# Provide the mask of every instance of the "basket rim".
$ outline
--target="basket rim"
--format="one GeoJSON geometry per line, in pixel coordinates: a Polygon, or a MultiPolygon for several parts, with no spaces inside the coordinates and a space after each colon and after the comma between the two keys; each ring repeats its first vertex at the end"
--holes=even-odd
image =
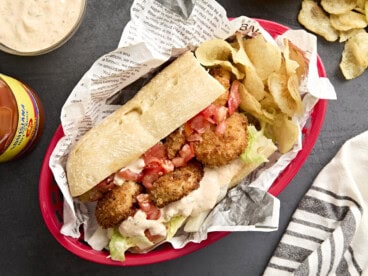
{"type": "MultiPolygon", "coordinates": [[[[191,253],[205,247],[230,234],[230,232],[213,232],[209,233],[207,239],[199,243],[189,243],[181,249],[173,249],[170,245],[166,244],[158,249],[150,252],[143,255],[127,253],[125,262],[120,262],[112,261],[106,252],[100,251],[96,251],[74,238],[65,236],[60,233],[61,224],[56,221],[52,211],[53,203],[50,195],[54,191],[59,189],[51,186],[54,182],[52,171],[49,166],[49,160],[54,149],[60,138],[64,135],[63,130],[60,124],[56,130],[48,147],[42,164],[39,181],[39,204],[42,216],[47,227],[52,235],[65,249],[78,256],[86,260],[101,264],[116,266],[131,266],[146,265],[171,260],[191,253]]],[[[303,140],[303,148],[298,153],[293,161],[287,166],[270,187],[269,192],[276,197],[289,183],[298,172],[308,157],[316,142],[323,124],[327,107],[328,101],[320,98],[314,107],[310,117],[312,123],[310,131],[305,136],[303,140]]],[[[288,27],[278,23],[264,19],[254,18],[264,28],[273,35],[278,35],[290,29],[288,27]]],[[[317,56],[317,60],[318,72],[320,77],[326,77],[325,68],[319,56],[317,56]]]]}

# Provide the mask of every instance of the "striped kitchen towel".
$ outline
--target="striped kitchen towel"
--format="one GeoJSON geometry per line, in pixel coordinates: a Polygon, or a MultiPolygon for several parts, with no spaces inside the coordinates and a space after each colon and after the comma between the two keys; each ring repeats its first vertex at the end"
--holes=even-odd
{"type": "Polygon", "coordinates": [[[368,130],[346,142],[335,157],[319,174],[311,187],[300,202],[297,209],[293,215],[289,224],[264,273],[265,276],[272,275],[368,275],[368,135],[368,130]]]}

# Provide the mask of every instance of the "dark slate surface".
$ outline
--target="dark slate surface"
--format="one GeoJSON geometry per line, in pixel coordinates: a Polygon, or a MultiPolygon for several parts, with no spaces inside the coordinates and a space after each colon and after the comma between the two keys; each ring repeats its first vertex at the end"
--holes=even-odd
{"type": "MultiPolygon", "coordinates": [[[[279,241],[298,202],[319,172],[331,159],[346,140],[368,129],[367,110],[368,79],[366,73],[353,81],[345,81],[338,67],[343,45],[338,43],[329,43],[318,37],[318,50],[326,68],[327,73],[337,92],[338,100],[329,102],[325,120],[319,139],[303,167],[279,197],[281,202],[280,227],[278,231],[270,233],[234,233],[215,243],[199,251],[171,261],[140,267],[111,267],[99,265],[82,259],[72,254],[59,245],[47,229],[42,218],[38,201],[38,180],[44,154],[53,135],[60,122],[59,117],[61,107],[72,89],[81,77],[97,58],[116,47],[122,31],[130,16],[129,11],[132,1],[123,1],[115,0],[105,1],[89,0],[86,15],[80,28],[73,38],[60,48],[46,55],[35,57],[19,57],[0,53],[0,72],[16,77],[26,82],[36,90],[45,106],[46,120],[44,133],[36,149],[22,160],[0,165],[0,237],[1,241],[0,254],[0,274],[5,275],[38,275],[55,274],[110,275],[118,273],[122,275],[256,275],[261,275],[279,241]]],[[[218,1],[227,9],[229,17],[244,15],[276,21],[292,28],[301,28],[296,18],[300,7],[300,1],[283,0],[239,0],[235,1],[218,1]]]]}

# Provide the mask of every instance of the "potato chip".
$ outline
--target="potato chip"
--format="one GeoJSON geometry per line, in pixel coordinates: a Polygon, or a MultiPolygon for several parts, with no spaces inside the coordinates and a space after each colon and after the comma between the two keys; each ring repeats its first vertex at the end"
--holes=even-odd
{"type": "Polygon", "coordinates": [[[368,33],[364,32],[363,33],[359,33],[347,41],[345,45],[340,66],[343,74],[346,79],[352,79],[362,74],[368,66],[368,33]]]}
{"type": "Polygon", "coordinates": [[[365,2],[364,10],[366,18],[367,23],[368,21],[368,1],[365,2]]]}
{"type": "Polygon", "coordinates": [[[280,113],[275,117],[274,122],[271,127],[273,139],[276,141],[278,148],[281,153],[285,153],[289,151],[294,145],[297,141],[299,136],[299,129],[298,125],[288,118],[288,116],[284,114],[280,113]]]}
{"type": "MultiPolygon", "coordinates": [[[[285,59],[287,58],[290,60],[295,61],[298,65],[296,69],[295,70],[295,72],[299,78],[300,79],[305,75],[307,74],[308,66],[308,61],[304,54],[302,50],[300,49],[290,41],[286,38],[284,41],[285,50],[284,48],[284,55],[285,59]]],[[[288,72],[294,71],[294,70],[289,69],[288,72]]],[[[289,65],[293,67],[296,65],[289,65]]]]}
{"type": "Polygon", "coordinates": [[[257,73],[262,80],[262,81],[266,81],[269,75],[274,72],[278,71],[281,65],[281,51],[278,46],[266,41],[263,36],[259,34],[251,39],[245,40],[243,44],[246,52],[248,56],[255,68],[257,73]]]}
{"type": "Polygon", "coordinates": [[[355,9],[361,10],[363,11],[365,7],[366,0],[356,0],[356,5],[355,9]]]}
{"type": "Polygon", "coordinates": [[[333,28],[331,24],[328,16],[318,4],[318,3],[312,0],[304,0],[302,3],[302,7],[299,13],[298,18],[299,22],[303,25],[309,30],[323,37],[328,41],[336,41],[338,38],[338,32],[333,28]]]}
{"type": "Polygon", "coordinates": [[[241,64],[243,67],[243,72],[245,72],[245,77],[243,83],[248,91],[259,101],[265,97],[265,93],[264,85],[262,80],[257,73],[255,68],[244,49],[243,40],[241,33],[237,33],[236,36],[239,48],[237,52],[233,57],[235,63],[241,64]]]}
{"type": "Polygon", "coordinates": [[[289,76],[287,83],[287,87],[289,94],[294,101],[296,107],[294,116],[296,114],[301,114],[303,111],[303,106],[301,96],[299,90],[299,79],[297,75],[296,74],[289,76]]]}
{"type": "Polygon", "coordinates": [[[340,31],[339,34],[339,42],[344,42],[348,40],[359,33],[364,32],[365,32],[365,30],[361,28],[357,28],[359,29],[353,29],[346,31],[340,31]]]}
{"type": "Polygon", "coordinates": [[[237,41],[229,42],[228,40],[229,45],[235,50],[238,51],[239,49],[239,45],[237,41]]]}
{"type": "Polygon", "coordinates": [[[204,42],[196,49],[195,54],[199,62],[203,65],[209,67],[220,66],[229,71],[233,73],[236,77],[236,78],[240,80],[244,78],[244,74],[241,72],[230,62],[234,53],[234,50],[229,43],[221,39],[215,39],[209,40],[204,42]]]}
{"type": "Polygon", "coordinates": [[[355,8],[357,4],[357,0],[338,0],[340,1],[332,0],[321,0],[321,4],[324,10],[329,13],[332,14],[342,14],[347,12],[355,8]]]}
{"type": "Polygon", "coordinates": [[[275,101],[282,112],[290,116],[294,116],[296,114],[300,113],[302,109],[302,104],[301,99],[298,88],[299,84],[297,76],[295,74],[288,78],[288,76],[278,73],[274,73],[269,76],[268,81],[268,87],[275,101]]]}
{"type": "Polygon", "coordinates": [[[289,76],[297,73],[298,68],[300,67],[298,62],[290,58],[291,53],[290,52],[290,46],[287,39],[285,39],[284,42],[284,47],[283,58],[281,67],[279,71],[280,74],[283,74],[289,76]]]}
{"type": "Polygon", "coordinates": [[[331,25],[337,30],[342,31],[346,31],[357,28],[363,28],[367,27],[367,23],[365,15],[362,14],[357,12],[351,11],[345,12],[347,13],[337,15],[331,14],[330,19],[331,25]]]}
{"type": "Polygon", "coordinates": [[[232,56],[234,63],[241,65],[242,70],[245,74],[246,70],[247,66],[248,67],[254,70],[255,70],[254,66],[245,51],[243,44],[243,39],[241,33],[237,33],[236,36],[236,44],[232,43],[233,47],[236,45],[236,48],[234,48],[233,54],[232,56]]]}
{"type": "Polygon", "coordinates": [[[263,109],[267,111],[268,113],[272,114],[280,112],[280,110],[272,95],[270,93],[266,93],[265,98],[260,101],[262,108],[263,109]]]}
{"type": "Polygon", "coordinates": [[[232,48],[230,44],[225,41],[221,39],[211,39],[213,40],[208,40],[200,44],[198,48],[197,48],[195,52],[197,59],[201,61],[205,66],[212,66],[213,62],[218,61],[228,61],[232,59],[233,48],[232,48]]]}
{"type": "Polygon", "coordinates": [[[244,111],[252,115],[261,121],[269,123],[272,123],[274,115],[267,112],[267,111],[263,110],[261,105],[259,101],[252,95],[247,90],[243,84],[240,84],[239,90],[240,98],[240,108],[244,111]]]}
{"type": "Polygon", "coordinates": [[[265,88],[263,82],[255,70],[250,69],[252,68],[247,67],[246,70],[246,75],[243,81],[243,83],[246,88],[249,92],[251,94],[255,97],[258,101],[263,99],[265,97],[266,93],[265,88]]]}
{"type": "Polygon", "coordinates": [[[295,74],[296,74],[297,69],[299,66],[297,62],[288,58],[284,57],[282,61],[282,64],[278,73],[282,75],[289,76],[295,74]]]}

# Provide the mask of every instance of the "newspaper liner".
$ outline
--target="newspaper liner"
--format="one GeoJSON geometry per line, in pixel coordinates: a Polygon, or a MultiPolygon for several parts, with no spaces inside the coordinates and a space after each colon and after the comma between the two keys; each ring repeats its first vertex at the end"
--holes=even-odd
{"type": "MultiPolygon", "coordinates": [[[[124,29],[119,45],[117,49],[99,58],[85,74],[73,90],[63,107],[61,113],[61,121],[65,135],[57,144],[50,159],[50,167],[57,183],[64,197],[64,223],[61,229],[62,234],[76,238],[80,237],[79,227],[83,224],[85,240],[96,250],[102,250],[107,244],[106,231],[98,227],[94,214],[95,203],[85,204],[73,199],[69,193],[65,170],[66,159],[69,151],[81,135],[128,100],[142,86],[152,71],[170,59],[189,49],[193,49],[203,41],[213,38],[225,39],[239,30],[251,36],[260,31],[269,42],[276,43],[282,48],[282,38],[286,37],[305,52],[310,64],[308,76],[303,81],[300,88],[305,108],[304,114],[296,119],[301,129],[305,125],[318,98],[335,99],[336,95],[333,87],[327,78],[319,78],[317,68],[316,37],[303,31],[288,31],[275,40],[254,20],[244,16],[229,20],[224,9],[215,0],[198,0],[194,4],[190,1],[135,0],[131,8],[131,20],[124,29]]],[[[280,203],[278,199],[267,193],[267,191],[279,174],[294,158],[301,147],[301,137],[290,153],[282,155],[278,153],[272,155],[269,162],[256,171],[227,193],[206,219],[199,232],[189,234],[181,230],[169,241],[175,248],[181,248],[189,242],[199,242],[206,239],[208,231],[273,231],[278,229],[280,203]]]]}

